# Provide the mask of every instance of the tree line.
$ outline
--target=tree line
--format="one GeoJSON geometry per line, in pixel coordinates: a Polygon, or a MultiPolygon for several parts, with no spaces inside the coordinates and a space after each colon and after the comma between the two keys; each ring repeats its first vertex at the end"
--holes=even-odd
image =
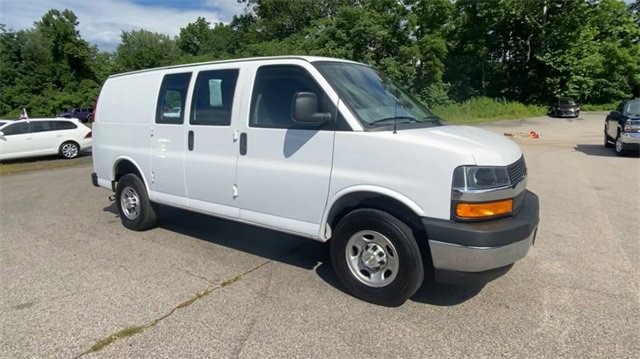
{"type": "Polygon", "coordinates": [[[70,10],[49,10],[32,28],[15,31],[0,24],[0,116],[8,117],[18,114],[24,106],[32,116],[51,116],[68,107],[92,105],[104,80],[111,74],[154,67],[221,59],[277,55],[314,55],[344,58],[367,63],[383,71],[430,106],[443,105],[482,96],[532,104],[548,104],[555,96],[571,96],[585,103],[610,103],[636,95],[640,84],[640,0],[628,4],[621,0],[257,0],[236,0],[245,5],[244,12],[233,17],[231,23],[210,23],[203,16],[184,26],[176,37],[142,30],[121,32],[121,42],[114,53],[102,51],[82,38],[78,31],[79,18],[70,10]]]}

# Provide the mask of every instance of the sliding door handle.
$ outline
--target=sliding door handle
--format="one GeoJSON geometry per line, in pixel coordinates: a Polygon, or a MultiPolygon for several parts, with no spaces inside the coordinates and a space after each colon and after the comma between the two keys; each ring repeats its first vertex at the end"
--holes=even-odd
{"type": "Polygon", "coordinates": [[[189,151],[193,151],[194,147],[194,133],[193,131],[189,131],[188,134],[188,149],[189,151]]]}
{"type": "Polygon", "coordinates": [[[247,134],[245,133],[241,133],[240,136],[240,155],[244,156],[245,155],[247,154],[247,134]]]}

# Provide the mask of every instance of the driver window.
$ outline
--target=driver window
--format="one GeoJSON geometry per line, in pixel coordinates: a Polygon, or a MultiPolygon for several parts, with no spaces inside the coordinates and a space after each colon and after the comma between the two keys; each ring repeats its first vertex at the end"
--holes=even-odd
{"type": "MultiPolygon", "coordinates": [[[[294,128],[302,128],[293,121],[292,115],[294,95],[298,92],[310,92],[315,93],[318,99],[318,111],[331,113],[332,117],[336,112],[335,107],[320,87],[307,72],[306,70],[298,66],[288,65],[277,65],[273,66],[264,66],[258,69],[253,90],[250,120],[250,127],[290,129],[294,128]]],[[[332,128],[330,123],[323,125],[321,129],[327,129],[332,128]]]]}

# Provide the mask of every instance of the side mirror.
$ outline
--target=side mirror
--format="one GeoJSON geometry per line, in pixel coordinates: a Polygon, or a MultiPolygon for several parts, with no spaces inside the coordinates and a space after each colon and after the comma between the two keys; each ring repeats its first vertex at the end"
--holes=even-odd
{"type": "Polygon", "coordinates": [[[612,116],[618,117],[622,114],[617,110],[613,110],[615,111],[611,111],[610,114],[612,116]]]}
{"type": "Polygon", "coordinates": [[[318,106],[318,102],[316,94],[309,92],[297,92],[294,96],[292,114],[294,123],[303,125],[314,126],[319,126],[329,122],[332,116],[328,113],[321,113],[317,112],[318,106]]]}
{"type": "Polygon", "coordinates": [[[5,136],[3,132],[1,130],[0,132],[0,138],[4,138],[5,136]]]}

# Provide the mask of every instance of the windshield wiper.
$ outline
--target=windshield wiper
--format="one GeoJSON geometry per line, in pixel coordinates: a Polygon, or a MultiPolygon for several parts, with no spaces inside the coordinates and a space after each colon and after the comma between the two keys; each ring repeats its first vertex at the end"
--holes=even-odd
{"type": "Polygon", "coordinates": [[[395,116],[393,117],[389,117],[377,120],[370,123],[368,124],[370,125],[381,124],[384,122],[402,120],[406,120],[406,122],[400,122],[403,123],[420,122],[413,117],[407,116],[395,116]]]}
{"type": "Polygon", "coordinates": [[[430,115],[423,118],[423,120],[426,120],[432,122],[438,122],[442,120],[440,117],[434,115],[430,115]]]}

